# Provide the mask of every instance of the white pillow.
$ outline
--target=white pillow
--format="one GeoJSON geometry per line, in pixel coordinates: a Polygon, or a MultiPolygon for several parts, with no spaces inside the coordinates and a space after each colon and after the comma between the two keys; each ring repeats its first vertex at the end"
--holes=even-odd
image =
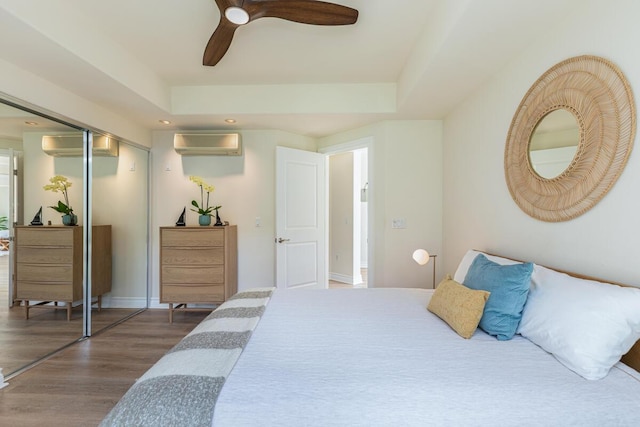
{"type": "Polygon", "coordinates": [[[532,276],[532,285],[518,330],[520,334],[550,353],[565,366],[587,379],[596,380],[605,377],[612,366],[620,360],[640,337],[640,289],[623,287],[589,280],[575,278],[535,264],[532,276]]]}
{"type": "Polygon", "coordinates": [[[468,250],[460,262],[456,271],[453,278],[457,283],[463,284],[464,280],[471,265],[473,261],[479,253],[483,253],[488,259],[501,265],[509,265],[520,264],[520,262],[496,256],[486,254],[486,253],[474,250],[468,250]]]}

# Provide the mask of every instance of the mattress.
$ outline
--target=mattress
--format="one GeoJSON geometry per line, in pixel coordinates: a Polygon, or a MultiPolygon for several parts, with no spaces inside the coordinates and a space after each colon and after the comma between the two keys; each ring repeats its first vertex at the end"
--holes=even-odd
{"type": "Polygon", "coordinates": [[[588,381],[567,369],[542,349],[520,336],[508,341],[499,341],[478,329],[471,339],[466,340],[457,335],[447,324],[425,309],[433,291],[418,289],[333,289],[320,290],[276,291],[254,332],[219,394],[213,418],[213,426],[334,426],[527,425],[640,425],[640,377],[636,371],[619,364],[602,380],[588,381]]]}

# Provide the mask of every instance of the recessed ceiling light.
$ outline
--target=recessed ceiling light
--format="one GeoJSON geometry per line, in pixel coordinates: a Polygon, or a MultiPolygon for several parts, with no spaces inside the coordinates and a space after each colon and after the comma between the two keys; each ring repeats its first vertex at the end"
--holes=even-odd
{"type": "Polygon", "coordinates": [[[168,125],[172,123],[168,120],[160,120],[158,121],[162,124],[168,125]]]}
{"type": "Polygon", "coordinates": [[[227,123],[232,124],[236,123],[236,120],[234,119],[228,118],[230,119],[225,119],[226,124],[227,123]]]}
{"type": "Polygon", "coordinates": [[[25,121],[25,125],[26,124],[30,126],[37,126],[38,124],[37,122],[29,121],[25,121]]]}

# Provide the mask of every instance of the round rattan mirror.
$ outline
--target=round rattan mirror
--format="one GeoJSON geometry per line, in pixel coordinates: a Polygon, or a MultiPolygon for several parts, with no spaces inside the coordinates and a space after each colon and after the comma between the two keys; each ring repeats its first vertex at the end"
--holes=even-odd
{"type": "Polygon", "coordinates": [[[520,208],[530,216],[545,221],[554,222],[570,220],[586,212],[601,200],[619,177],[631,152],[635,133],[636,122],[633,95],[626,79],[618,67],[605,59],[593,56],[580,56],[565,60],[551,68],[538,79],[523,98],[513,118],[506,142],[505,155],[505,172],[507,184],[513,199],[520,208]],[[565,110],[571,113],[577,121],[580,135],[576,151],[568,166],[556,176],[548,178],[536,173],[532,164],[529,151],[533,133],[543,119],[556,110],[565,110]]]}

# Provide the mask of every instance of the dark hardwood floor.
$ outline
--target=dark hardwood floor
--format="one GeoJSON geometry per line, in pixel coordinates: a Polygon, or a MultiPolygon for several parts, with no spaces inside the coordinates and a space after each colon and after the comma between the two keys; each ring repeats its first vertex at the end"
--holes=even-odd
{"type": "Polygon", "coordinates": [[[0,426],[96,426],[135,381],[141,375],[206,316],[207,312],[181,312],[174,314],[174,324],[169,324],[167,310],[148,310],[116,326],[66,349],[9,381],[9,386],[0,390],[0,426]]]}

